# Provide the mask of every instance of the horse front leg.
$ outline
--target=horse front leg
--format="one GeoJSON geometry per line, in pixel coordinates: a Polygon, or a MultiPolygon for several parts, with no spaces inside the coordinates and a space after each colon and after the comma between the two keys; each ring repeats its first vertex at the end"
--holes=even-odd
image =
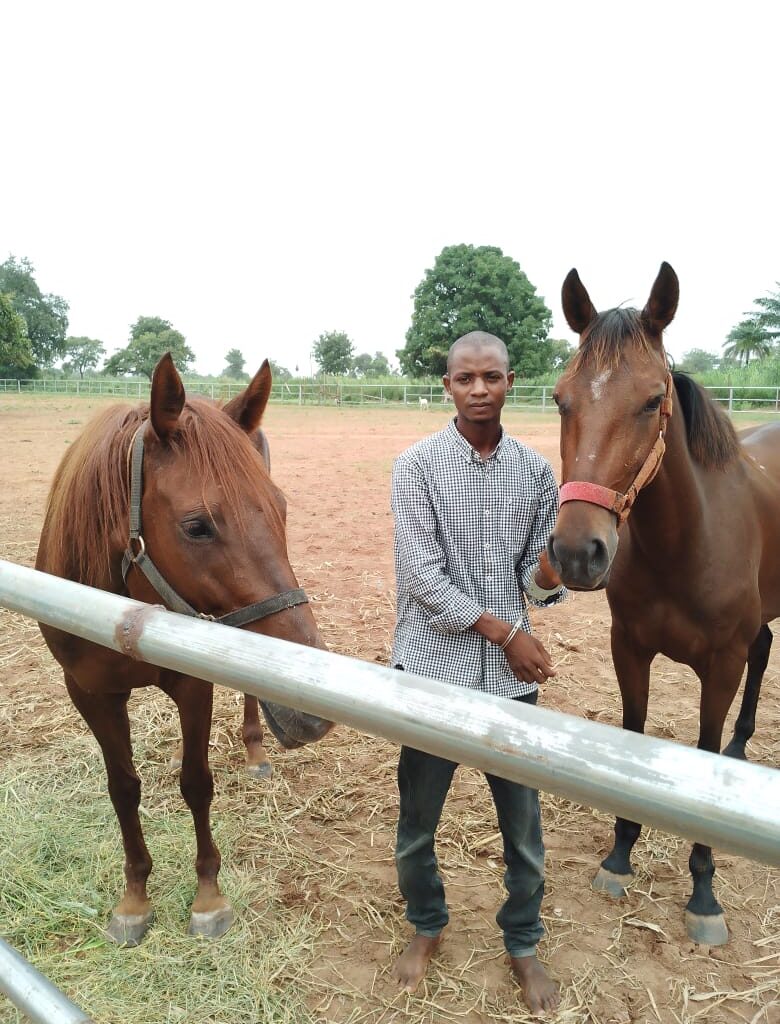
{"type": "MultiPolygon", "coordinates": [[[[623,728],[643,734],[647,715],[650,668],[653,654],[632,644],[623,630],[613,623],[611,637],[613,661],[621,693],[623,712],[623,728]]],[[[617,817],[614,828],[615,838],[613,849],[604,860],[592,884],[593,889],[606,892],[614,898],[621,898],[635,875],[630,860],[632,850],[641,832],[641,824],[617,817]]]]}
{"type": "Polygon", "coordinates": [[[125,856],[124,871],[126,882],[124,895],[115,908],[106,931],[107,937],[120,946],[136,946],[142,940],[155,917],[145,888],[153,863],[143,837],[138,811],[140,803],[141,785],[133,763],[129,721],[127,711],[128,693],[89,694],[80,688],[73,677],[65,672],[65,683],[71,699],[100,745],[106,768],[109,794],[117,816],[122,836],[125,856]]]}
{"type": "Polygon", "coordinates": [[[203,681],[166,672],[161,674],[160,686],[176,703],[180,719],[182,732],[182,762],[180,780],[181,793],[192,813],[196,838],[196,868],[198,887],[192,906],[188,934],[213,938],[219,937],[228,930],[233,921],[233,910],[228,900],[221,894],[217,879],[221,862],[220,855],[212,836],[209,817],[214,788],[213,779],[208,760],[208,746],[212,717],[213,685],[203,681]]]}
{"type": "MultiPolygon", "coordinates": [[[[720,751],[724,722],[739,686],[746,659],[745,652],[737,653],[720,651],[712,657],[707,671],[701,674],[700,730],[697,748],[715,753],[720,751]]],[[[715,868],[711,847],[694,843],[688,863],[693,883],[693,891],[685,911],[687,934],[693,942],[708,945],[720,945],[728,942],[728,932],[722,908],[715,896],[712,886],[715,868]]]]}
{"type": "Polygon", "coordinates": [[[242,730],[242,737],[246,750],[246,763],[248,773],[256,778],[269,779],[274,772],[263,744],[263,731],[260,721],[258,700],[255,696],[244,695],[244,714],[242,730]]]}

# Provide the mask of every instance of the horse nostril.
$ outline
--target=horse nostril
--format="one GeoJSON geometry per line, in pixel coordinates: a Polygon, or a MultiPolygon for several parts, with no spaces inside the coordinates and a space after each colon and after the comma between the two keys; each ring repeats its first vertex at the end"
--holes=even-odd
{"type": "Polygon", "coordinates": [[[588,566],[591,576],[594,578],[603,576],[609,567],[609,557],[606,544],[600,538],[593,538],[588,545],[588,566]]]}

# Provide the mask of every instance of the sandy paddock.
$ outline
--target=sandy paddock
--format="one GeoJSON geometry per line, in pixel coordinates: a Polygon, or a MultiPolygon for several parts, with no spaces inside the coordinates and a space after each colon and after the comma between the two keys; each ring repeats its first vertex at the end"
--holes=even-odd
{"type": "MultiPolygon", "coordinates": [[[[526,1019],[509,980],[494,916],[502,895],[500,844],[485,785],[477,772],[460,768],[442,823],[440,850],[452,921],[424,991],[410,999],[395,994],[387,966],[408,935],[394,883],[392,848],[396,808],[393,745],[341,729],[316,748],[285,755],[269,740],[276,771],[274,782],[248,791],[256,801],[269,801],[293,823],[297,867],[281,870],[275,878],[280,913],[309,913],[317,924],[306,981],[312,1019],[327,1021],[521,1021],[526,1019]]],[[[780,1021],[780,872],[716,851],[717,891],[726,911],[732,941],[717,950],[693,946],[684,935],[683,908],[689,891],[688,842],[646,829],[635,850],[636,884],[621,905],[589,890],[589,882],[610,843],[611,818],[557,798],[543,797],[549,884],[543,910],[549,935],[540,950],[566,991],[559,1021],[609,1023],[694,1021],[765,1024],[780,1021]]],[[[393,457],[406,446],[445,423],[448,410],[276,407],[266,417],[275,477],[287,494],[291,561],[314,603],[314,612],[331,649],[369,661],[386,662],[393,619],[392,521],[389,509],[389,477],[393,457]]],[[[97,406],[97,399],[0,397],[3,456],[0,466],[0,557],[32,565],[47,490],[59,457],[97,406]]],[[[577,595],[563,606],[534,615],[535,629],[554,657],[559,673],[542,694],[545,705],[619,725],[620,711],[608,640],[608,612],[604,595],[577,595]]],[[[33,625],[0,610],[0,741],[4,750],[40,749],[66,732],[84,733],[33,625]]],[[[698,685],[690,670],[658,658],[653,671],[648,732],[690,744],[696,736],[698,685]]],[[[780,766],[780,641],[771,656],[750,757],[767,765],[780,766]]],[[[215,721],[216,817],[241,759],[236,696],[220,692],[215,721]]],[[[557,419],[508,411],[505,421],[509,431],[542,452],[557,467],[557,419]]],[[[165,727],[159,741],[170,746],[173,734],[165,727]]]]}

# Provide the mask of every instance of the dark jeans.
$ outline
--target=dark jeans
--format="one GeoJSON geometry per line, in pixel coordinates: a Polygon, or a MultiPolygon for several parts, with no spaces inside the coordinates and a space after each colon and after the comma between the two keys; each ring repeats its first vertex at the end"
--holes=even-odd
{"type": "MultiPolygon", "coordinates": [[[[400,808],[396,848],[396,862],[400,890],[407,903],[406,916],[418,934],[433,936],[438,934],[449,921],[444,891],[434,850],[434,837],[457,764],[410,747],[402,747],[398,769],[400,808]]],[[[511,956],[530,956],[545,932],[539,915],[544,889],[544,858],[538,792],[525,786],[486,774],[496,809],[504,846],[505,875],[504,880],[508,896],[495,918],[503,931],[505,947],[511,956]]],[[[518,699],[535,705],[538,696],[535,692],[518,699]]]]}

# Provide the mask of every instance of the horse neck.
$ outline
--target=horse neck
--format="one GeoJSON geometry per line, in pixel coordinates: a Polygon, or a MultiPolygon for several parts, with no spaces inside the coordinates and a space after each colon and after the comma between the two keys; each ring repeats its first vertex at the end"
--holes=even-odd
{"type": "Polygon", "coordinates": [[[691,529],[705,513],[694,464],[688,449],[684,419],[679,408],[668,422],[665,438],[666,450],[656,477],[639,495],[627,521],[633,541],[651,557],[657,560],[659,548],[664,551],[665,557],[684,548],[689,542],[691,529]]]}

